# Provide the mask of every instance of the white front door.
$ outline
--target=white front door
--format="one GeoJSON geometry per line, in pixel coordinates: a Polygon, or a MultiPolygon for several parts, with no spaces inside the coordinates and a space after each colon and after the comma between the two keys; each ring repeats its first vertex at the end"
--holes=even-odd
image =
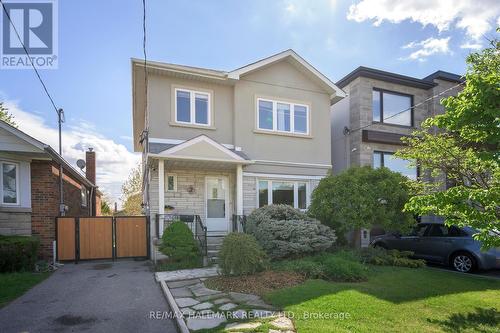
{"type": "Polygon", "coordinates": [[[207,231],[213,234],[216,233],[224,234],[228,232],[229,228],[228,203],[229,199],[228,178],[221,176],[219,177],[206,177],[206,221],[207,231]]]}

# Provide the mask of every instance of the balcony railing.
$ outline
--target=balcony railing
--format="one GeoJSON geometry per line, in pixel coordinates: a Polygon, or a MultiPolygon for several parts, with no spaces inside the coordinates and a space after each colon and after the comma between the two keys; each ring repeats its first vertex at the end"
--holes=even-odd
{"type": "Polygon", "coordinates": [[[245,233],[246,231],[246,216],[244,215],[233,215],[232,218],[232,231],[235,232],[245,233]]]}
{"type": "Polygon", "coordinates": [[[156,214],[155,221],[155,228],[157,237],[161,238],[165,229],[175,221],[180,221],[186,224],[192,232],[199,245],[202,256],[207,256],[207,229],[199,215],[173,214],[156,214]]]}

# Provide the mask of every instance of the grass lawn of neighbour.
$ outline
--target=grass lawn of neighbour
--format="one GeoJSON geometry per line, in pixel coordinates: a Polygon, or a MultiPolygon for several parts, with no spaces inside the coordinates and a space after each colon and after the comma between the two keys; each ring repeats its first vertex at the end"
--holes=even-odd
{"type": "Polygon", "coordinates": [[[478,277],[428,269],[416,269],[392,267],[370,266],[370,273],[368,281],[359,283],[347,283],[329,282],[322,280],[309,280],[298,286],[278,290],[265,295],[265,301],[294,314],[294,321],[298,332],[427,332],[480,332],[487,333],[500,332],[500,280],[487,279],[478,277]],[[321,313],[324,318],[317,318],[321,313]]]}
{"type": "Polygon", "coordinates": [[[51,273],[43,273],[21,272],[17,272],[15,273],[0,273],[0,308],[4,306],[11,301],[20,296],[37,284],[47,278],[51,273]]]}

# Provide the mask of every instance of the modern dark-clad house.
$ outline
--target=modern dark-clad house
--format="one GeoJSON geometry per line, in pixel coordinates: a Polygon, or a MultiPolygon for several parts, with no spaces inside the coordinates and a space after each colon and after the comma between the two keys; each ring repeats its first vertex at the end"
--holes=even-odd
{"type": "MultiPolygon", "coordinates": [[[[332,106],[331,118],[332,142],[332,165],[333,173],[337,174],[352,166],[367,166],[379,167],[384,166],[390,169],[401,173],[410,178],[417,178],[418,168],[410,168],[407,161],[393,157],[393,153],[402,147],[401,137],[411,135],[414,130],[419,128],[423,120],[444,112],[444,108],[440,103],[441,99],[451,95],[456,95],[462,88],[463,78],[459,75],[442,71],[438,71],[421,79],[365,67],[359,67],[340,80],[336,84],[346,92],[348,96],[332,106]],[[440,97],[431,98],[436,95],[440,97]]],[[[424,217],[429,220],[435,217],[424,217]]]]}

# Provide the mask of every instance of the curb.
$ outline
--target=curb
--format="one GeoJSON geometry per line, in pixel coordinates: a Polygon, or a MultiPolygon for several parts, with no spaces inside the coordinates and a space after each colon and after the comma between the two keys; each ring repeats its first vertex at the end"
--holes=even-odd
{"type": "Polygon", "coordinates": [[[160,281],[160,284],[164,294],[171,309],[174,313],[177,326],[179,330],[179,332],[184,333],[188,333],[190,332],[184,320],[183,321],[183,316],[178,307],[178,306],[175,301],[173,296],[170,291],[165,281],[160,281]]]}
{"type": "Polygon", "coordinates": [[[454,270],[443,268],[436,267],[426,266],[426,269],[444,272],[452,273],[461,276],[468,277],[472,277],[484,279],[495,280],[497,281],[500,280],[500,277],[491,276],[485,275],[481,275],[473,273],[464,273],[458,272],[454,270]]]}

